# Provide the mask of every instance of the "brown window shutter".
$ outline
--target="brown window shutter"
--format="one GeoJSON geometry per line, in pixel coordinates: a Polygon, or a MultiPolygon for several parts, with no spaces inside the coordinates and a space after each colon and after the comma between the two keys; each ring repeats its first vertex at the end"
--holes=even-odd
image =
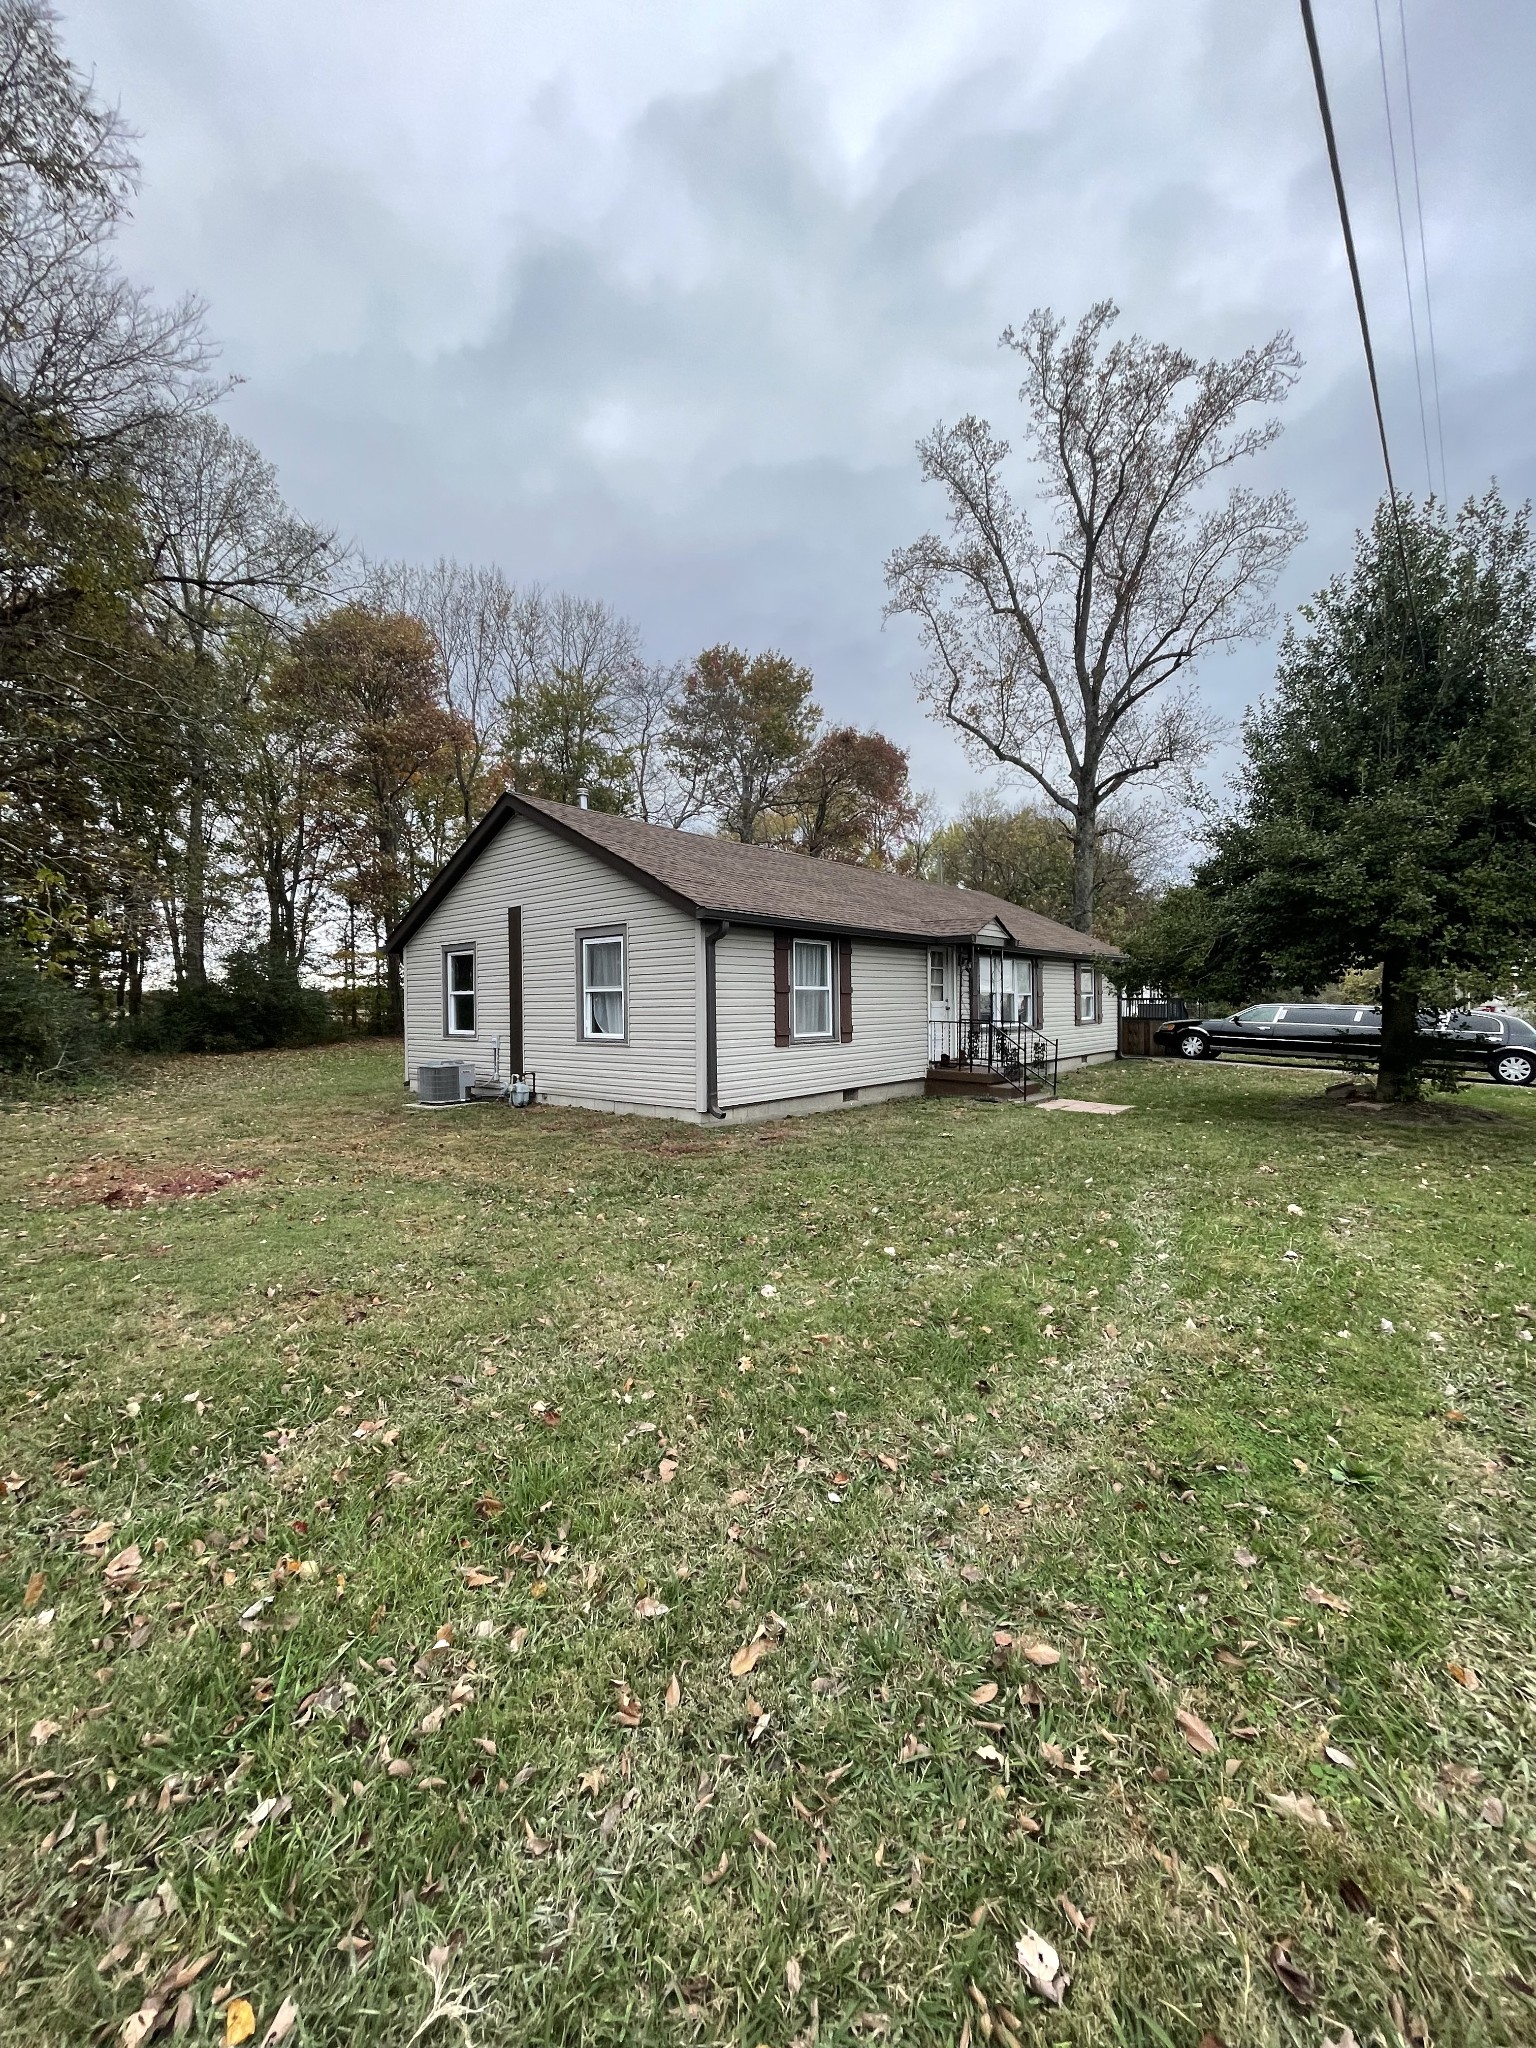
{"type": "Polygon", "coordinates": [[[1102,972],[1096,964],[1094,968],[1093,985],[1094,1018],[1095,1024],[1104,1022],[1103,987],[1102,972]]]}
{"type": "Polygon", "coordinates": [[[791,938],[787,932],[775,931],[774,937],[773,995],[774,999],[774,1037],[776,1046],[786,1046],[791,1043],[791,993],[790,986],[791,938]]]}
{"type": "Polygon", "coordinates": [[[1032,1029],[1037,1032],[1043,1031],[1044,1015],[1043,967],[1040,960],[1032,959],[1030,963],[1031,1007],[1032,1029]]]}
{"type": "Polygon", "coordinates": [[[838,974],[838,1034],[841,1042],[851,1042],[853,1035],[852,996],[852,967],[851,940],[843,939],[837,942],[838,974]]]}
{"type": "Polygon", "coordinates": [[[522,911],[519,906],[508,910],[509,1005],[508,1074],[515,1075],[524,1072],[522,911]]]}

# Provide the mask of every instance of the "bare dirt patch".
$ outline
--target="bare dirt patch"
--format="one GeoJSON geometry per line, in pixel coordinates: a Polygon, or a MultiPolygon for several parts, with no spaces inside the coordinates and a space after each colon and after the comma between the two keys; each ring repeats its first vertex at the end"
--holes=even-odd
{"type": "Polygon", "coordinates": [[[228,1185],[252,1182],[260,1177],[261,1168],[241,1167],[228,1169],[193,1167],[153,1171],[112,1162],[94,1161],[79,1173],[68,1177],[48,1176],[49,1194],[76,1204],[96,1204],[117,1209],[149,1207],[165,1202],[216,1193],[228,1185]]]}

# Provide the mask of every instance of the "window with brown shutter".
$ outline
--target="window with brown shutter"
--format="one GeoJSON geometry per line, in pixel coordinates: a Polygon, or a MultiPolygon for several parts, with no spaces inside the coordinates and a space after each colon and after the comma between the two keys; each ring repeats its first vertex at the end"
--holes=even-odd
{"type": "Polygon", "coordinates": [[[787,932],[775,931],[773,936],[774,950],[773,976],[774,1032],[775,1045],[781,1047],[791,1044],[791,998],[790,965],[791,938],[787,932]]]}
{"type": "Polygon", "coordinates": [[[838,1035],[841,1042],[851,1042],[853,1035],[852,998],[852,965],[851,940],[843,939],[837,942],[838,968],[838,1035]]]}
{"type": "Polygon", "coordinates": [[[1031,1004],[1030,1025],[1037,1032],[1042,1032],[1044,1023],[1044,994],[1042,961],[1033,958],[1030,962],[1030,998],[1031,1004]]]}

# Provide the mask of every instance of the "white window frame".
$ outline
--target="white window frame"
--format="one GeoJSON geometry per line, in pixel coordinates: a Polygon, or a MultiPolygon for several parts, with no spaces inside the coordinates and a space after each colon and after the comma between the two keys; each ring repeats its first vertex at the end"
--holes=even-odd
{"type": "Polygon", "coordinates": [[[929,1004],[947,1004],[950,999],[948,993],[948,961],[945,949],[935,948],[929,950],[929,1004]]]}
{"type": "Polygon", "coordinates": [[[1076,1020],[1079,1025],[1091,1025],[1101,1022],[1098,994],[1099,986],[1097,971],[1091,962],[1079,962],[1075,969],[1075,1000],[1076,1020]]]}
{"type": "Polygon", "coordinates": [[[790,955],[790,1003],[791,1039],[796,1042],[825,1042],[834,1038],[836,1025],[833,974],[833,946],[830,940],[797,938],[791,940],[790,955]],[[800,999],[801,995],[825,995],[826,1029],[800,1030],[800,999]],[[825,963],[825,980],[821,982],[801,981],[800,974],[802,950],[819,952],[825,963]]]}
{"type": "Polygon", "coordinates": [[[478,996],[476,946],[472,943],[465,945],[448,945],[443,948],[443,1000],[444,1036],[452,1038],[476,1038],[478,1023],[478,996]],[[470,983],[467,989],[455,988],[453,984],[453,962],[465,959],[470,962],[470,983]],[[467,1028],[457,1022],[458,1009],[456,999],[468,996],[471,1021],[467,1028]]]}
{"type": "Polygon", "coordinates": [[[1000,1022],[1007,1026],[1032,1027],[1034,1021],[1031,1015],[1033,981],[1029,961],[1025,956],[1004,954],[999,979],[999,997],[1000,1022]],[[1014,1006],[1012,1016],[1006,1014],[1010,1000],[1014,1006]]]}
{"type": "Polygon", "coordinates": [[[580,929],[576,935],[576,974],[578,994],[578,1037],[583,1043],[609,1045],[627,1044],[629,1017],[627,982],[628,959],[627,926],[580,929]],[[596,946],[614,944],[619,946],[619,978],[617,983],[594,984],[589,977],[590,950],[596,946]],[[591,997],[618,995],[621,1029],[617,1032],[592,1029],[591,997]]]}

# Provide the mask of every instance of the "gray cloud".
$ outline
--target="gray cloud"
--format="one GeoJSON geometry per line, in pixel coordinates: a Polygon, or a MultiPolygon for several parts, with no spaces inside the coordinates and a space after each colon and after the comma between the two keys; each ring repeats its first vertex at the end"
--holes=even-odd
{"type": "MultiPolygon", "coordinates": [[[[1130,325],[1203,351],[1227,351],[1289,325],[1309,365],[1263,479],[1287,483],[1312,528],[1282,593],[1290,604],[1340,564],[1379,490],[1379,458],[1295,13],[1251,0],[1109,1],[1067,9],[962,0],[947,8],[599,4],[422,8],[399,0],[228,9],[211,0],[79,0],[65,23],[70,47],[145,130],[145,193],[124,247],[135,269],[167,290],[201,289],[242,383],[226,410],[278,463],[291,499],[380,554],[457,555],[613,599],[634,615],[657,655],[683,655],[717,638],[782,646],[811,663],[830,711],[881,724],[914,749],[919,776],[953,799],[975,774],[915,708],[905,628],[880,632],[883,556],[941,513],[918,483],[911,443],[937,417],[975,408],[1008,431],[1017,409],[998,330],[1047,300],[1073,315],[1096,296],[1116,296],[1130,325]]],[[[1536,146],[1524,101],[1536,54],[1536,17],[1518,0],[1478,0],[1454,10],[1409,6],[1452,493],[1479,487],[1494,470],[1514,496],[1536,482],[1536,411],[1530,371],[1536,146]]],[[[1404,483],[1425,481],[1370,10],[1330,8],[1322,24],[1404,483]]],[[[1207,694],[1231,712],[1264,685],[1267,649],[1210,668],[1207,694]]]]}

